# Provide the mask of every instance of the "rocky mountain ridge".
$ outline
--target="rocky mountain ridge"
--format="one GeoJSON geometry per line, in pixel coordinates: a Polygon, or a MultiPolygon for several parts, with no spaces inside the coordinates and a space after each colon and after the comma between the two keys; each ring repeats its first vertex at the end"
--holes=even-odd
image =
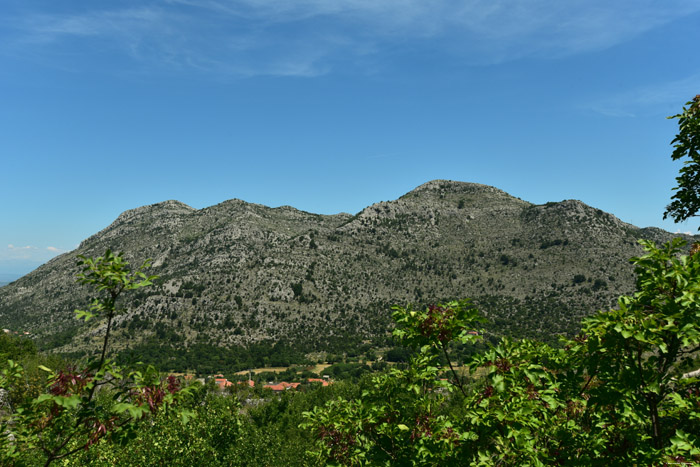
{"type": "Polygon", "coordinates": [[[637,238],[665,242],[674,235],[657,228],[638,228],[574,199],[535,206],[493,187],[472,183],[435,180],[420,186],[396,200],[374,204],[355,214],[318,215],[286,206],[272,208],[235,199],[199,210],[173,200],[126,211],[106,228],[82,242],[76,251],[61,255],[26,276],[0,289],[0,326],[31,332],[44,348],[65,352],[91,348],[102,331],[98,322],[82,325],[73,318],[73,309],[87,307],[90,291],[75,284],[76,255],[100,256],[107,248],[123,252],[134,266],[152,257],[152,273],[160,277],[155,286],[128,297],[128,310],[116,319],[114,349],[119,350],[153,342],[186,349],[198,343],[227,347],[282,341],[311,350],[324,350],[346,344],[386,339],[392,304],[423,303],[471,297],[489,319],[488,327],[492,333],[547,338],[575,332],[580,316],[614,305],[617,296],[633,291],[634,274],[627,259],[641,252],[637,238]]]}

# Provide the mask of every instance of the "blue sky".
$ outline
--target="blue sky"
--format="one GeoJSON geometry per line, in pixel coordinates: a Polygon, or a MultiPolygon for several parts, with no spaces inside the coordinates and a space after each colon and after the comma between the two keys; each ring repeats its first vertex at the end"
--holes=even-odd
{"type": "Polygon", "coordinates": [[[696,55],[700,36],[700,0],[571,0],[564,2],[533,0],[168,0],[152,1],[2,0],[0,14],[0,276],[23,274],[57,254],[74,249],[80,241],[108,225],[124,210],[173,198],[200,209],[234,197],[271,206],[288,205],[316,213],[356,212],[372,203],[396,198],[427,180],[441,178],[490,184],[533,203],[577,198],[635,225],[696,232],[698,219],[678,225],[661,219],[681,164],[670,161],[670,144],[678,125],[667,118],[700,91],[700,63],[696,55]]]}

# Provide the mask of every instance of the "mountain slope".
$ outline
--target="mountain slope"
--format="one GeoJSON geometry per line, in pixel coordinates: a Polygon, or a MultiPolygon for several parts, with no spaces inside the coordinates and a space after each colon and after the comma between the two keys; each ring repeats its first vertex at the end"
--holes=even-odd
{"type": "Polygon", "coordinates": [[[491,332],[553,339],[558,334],[575,332],[580,316],[614,305],[617,296],[633,291],[633,271],[627,259],[641,252],[637,238],[666,241],[673,235],[658,229],[639,229],[599,210],[573,200],[536,206],[490,186],[438,180],[426,183],[394,201],[376,203],[357,214],[317,215],[287,207],[271,208],[234,199],[199,211],[174,200],[126,211],[102,231],[82,242],[77,250],[58,257],[0,291],[0,327],[32,332],[43,347],[64,351],[91,348],[102,331],[98,323],[82,325],[73,318],[73,309],[87,307],[89,291],[75,284],[76,255],[100,256],[107,248],[122,252],[135,266],[147,258],[153,258],[151,273],[161,276],[156,285],[129,297],[129,311],[116,318],[115,349],[157,342],[184,349],[200,343],[223,347],[281,340],[307,350],[337,348],[367,339],[383,340],[390,322],[390,304],[423,303],[471,296],[488,317],[491,332]]]}

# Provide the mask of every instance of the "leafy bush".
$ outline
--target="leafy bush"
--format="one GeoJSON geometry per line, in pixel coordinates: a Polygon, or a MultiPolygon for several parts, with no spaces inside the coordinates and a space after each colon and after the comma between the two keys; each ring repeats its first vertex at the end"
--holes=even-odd
{"type": "MultiPolygon", "coordinates": [[[[47,466],[58,460],[64,460],[94,446],[106,438],[121,442],[129,440],[140,421],[168,408],[185,399],[190,390],[181,390],[180,383],[173,376],[164,381],[154,367],[122,368],[106,357],[111,327],[115,315],[121,311],[116,303],[124,291],[137,289],[150,285],[154,276],[147,276],[141,271],[149,265],[147,261],[138,271],[132,271],[122,256],[107,250],[104,257],[92,258],[80,257],[81,272],[77,282],[94,287],[99,296],[93,300],[88,311],[76,310],[76,316],[87,321],[98,316],[105,320],[105,332],[99,357],[80,366],[72,365],[56,371],[42,365],[38,367],[47,373],[46,381],[37,395],[29,391],[22,400],[15,401],[9,412],[0,419],[0,462],[6,464],[33,465],[38,461],[47,466]]],[[[7,360],[0,374],[0,387],[11,394],[26,385],[25,369],[12,360],[7,360]]],[[[187,419],[188,411],[182,410],[175,413],[187,419]]]]}

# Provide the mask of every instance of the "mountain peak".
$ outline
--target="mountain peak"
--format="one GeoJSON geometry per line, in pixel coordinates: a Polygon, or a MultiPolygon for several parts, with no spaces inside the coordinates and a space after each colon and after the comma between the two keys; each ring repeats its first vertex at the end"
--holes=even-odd
{"type": "Polygon", "coordinates": [[[469,182],[465,182],[441,179],[436,179],[424,183],[412,190],[406,194],[437,191],[435,192],[480,192],[505,193],[505,192],[492,186],[469,182]]]}
{"type": "Polygon", "coordinates": [[[642,230],[616,220],[613,216],[574,200],[534,205],[488,185],[433,179],[396,200],[372,204],[356,215],[316,215],[285,206],[274,208],[234,199],[200,210],[173,200],[125,211],[109,226],[82,243],[78,250],[58,257],[22,279],[0,289],[0,320],[6,328],[26,329],[61,352],[85,346],[94,329],[77,324],[71,311],[89,301],[88,290],[75,286],[75,255],[97,256],[107,248],[122,252],[135,266],[152,257],[152,273],[161,277],[157,285],[133,295],[127,311],[115,320],[115,349],[158,344],[180,350],[204,341],[223,347],[282,340],[304,349],[331,349],[341,341],[384,339],[390,318],[389,307],[395,303],[432,303],[459,297],[472,297],[499,332],[514,323],[532,337],[575,333],[573,326],[586,313],[615,302],[616,297],[633,289],[633,271],[626,259],[641,253],[637,238],[666,241],[672,234],[658,230],[642,230]],[[69,345],[67,340],[53,339],[55,334],[76,336],[69,345]],[[585,283],[573,282],[576,275],[587,277],[585,283]]]}
{"type": "Polygon", "coordinates": [[[104,229],[86,239],[79,245],[79,249],[83,248],[97,240],[105,240],[111,238],[118,238],[122,236],[128,226],[133,226],[143,223],[153,223],[154,220],[164,220],[169,223],[174,219],[190,215],[197,212],[197,210],[177,200],[169,200],[161,202],[124,211],[108,226],[104,229]]]}
{"type": "Polygon", "coordinates": [[[471,203],[481,204],[487,200],[498,203],[514,201],[521,203],[525,202],[499,189],[488,185],[474,183],[437,179],[425,183],[417,187],[399,198],[399,200],[405,201],[410,200],[418,200],[430,202],[437,202],[447,200],[460,200],[464,203],[471,199],[471,203]]]}

